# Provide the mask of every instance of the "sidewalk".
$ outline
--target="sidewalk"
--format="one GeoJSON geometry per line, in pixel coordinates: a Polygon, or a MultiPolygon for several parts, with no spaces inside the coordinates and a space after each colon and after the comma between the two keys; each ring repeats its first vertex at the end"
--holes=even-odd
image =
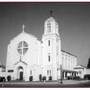
{"type": "MultiPolygon", "coordinates": [[[[60,82],[54,81],[48,82],[50,81],[42,82],[37,81],[29,82],[30,81],[26,82],[21,82],[23,81],[19,82],[21,81],[14,82],[16,81],[12,81],[10,82],[0,82],[1,85],[1,83],[6,84],[36,84],[34,85],[38,84],[42,84],[40,85],[45,84],[61,84],[60,82]]],[[[62,83],[63,84],[78,84],[87,82],[90,83],[90,80],[63,80],[62,83]]]]}
{"type": "Polygon", "coordinates": [[[90,81],[88,80],[63,80],[63,84],[76,84],[88,82],[90,83],[90,81]]]}
{"type": "Polygon", "coordinates": [[[12,82],[3,82],[1,83],[0,81],[0,87],[33,87],[33,88],[37,87],[41,88],[39,87],[46,87],[44,88],[48,87],[52,87],[50,88],[54,87],[58,88],[63,87],[90,87],[90,81],[86,80],[80,80],[82,81],[77,80],[79,81],[75,80],[63,80],[63,83],[62,84],[56,81],[48,82],[41,82],[37,81],[29,82],[19,82],[21,81],[17,82],[13,81],[14,82],[10,81],[12,82]]]}

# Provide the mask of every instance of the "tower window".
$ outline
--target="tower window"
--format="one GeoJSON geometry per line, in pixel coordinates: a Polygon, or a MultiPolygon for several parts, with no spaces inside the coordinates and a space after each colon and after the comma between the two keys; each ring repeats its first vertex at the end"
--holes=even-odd
{"type": "Polygon", "coordinates": [[[47,75],[49,75],[49,70],[47,70],[47,75]]]}
{"type": "Polygon", "coordinates": [[[49,21],[47,24],[48,32],[51,32],[51,23],[49,21]]]}
{"type": "Polygon", "coordinates": [[[48,61],[50,62],[50,54],[48,57],[48,61]]]}
{"type": "Polygon", "coordinates": [[[50,77],[51,75],[51,69],[50,71],[50,77]]]}
{"type": "Polygon", "coordinates": [[[50,40],[48,40],[48,46],[50,46],[50,40]]]}

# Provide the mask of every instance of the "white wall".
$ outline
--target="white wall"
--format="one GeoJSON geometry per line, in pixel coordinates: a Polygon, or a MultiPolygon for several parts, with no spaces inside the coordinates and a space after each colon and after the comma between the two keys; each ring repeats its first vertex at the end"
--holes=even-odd
{"type": "Polygon", "coordinates": [[[70,54],[64,51],[60,52],[62,53],[62,60],[63,64],[62,62],[63,69],[68,70],[73,70],[73,69],[77,64],[77,57],[70,54]]]}

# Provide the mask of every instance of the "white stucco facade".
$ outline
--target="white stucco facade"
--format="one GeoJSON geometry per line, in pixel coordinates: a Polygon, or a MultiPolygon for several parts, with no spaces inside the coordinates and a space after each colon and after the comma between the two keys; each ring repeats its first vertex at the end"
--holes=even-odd
{"type": "Polygon", "coordinates": [[[62,50],[62,65],[64,70],[74,70],[74,67],[77,66],[77,57],[76,56],[71,54],[67,52],[62,50]]]}
{"type": "Polygon", "coordinates": [[[33,75],[33,81],[39,81],[40,75],[43,77],[44,76],[45,76],[47,81],[51,75],[52,79],[53,80],[57,80],[61,79],[61,68],[59,67],[63,66],[61,67],[68,70],[73,70],[73,67],[77,65],[77,58],[72,55],[69,54],[62,51],[61,48],[61,41],[59,33],[59,28],[58,24],[54,18],[52,17],[50,17],[45,21],[44,26],[44,34],[42,36],[42,41],[40,41],[34,36],[23,31],[17,36],[11,40],[9,44],[8,43],[7,52],[6,69],[6,76],[11,76],[12,80],[21,79],[26,80],[24,81],[29,81],[31,75],[32,77],[33,75]],[[68,58],[70,59],[66,59],[66,58],[70,57],[68,58]],[[67,54],[67,56],[64,55],[67,54]],[[64,57],[65,59],[63,59],[64,57]]]}
{"type": "Polygon", "coordinates": [[[9,45],[8,46],[7,56],[6,69],[8,75],[11,75],[13,79],[19,79],[19,74],[21,70],[23,73],[23,78],[27,81],[30,79],[28,78],[30,75],[30,71],[33,73],[31,74],[35,76],[34,78],[38,77],[37,76],[40,72],[39,73],[42,64],[41,53],[41,44],[35,37],[31,35],[26,33],[27,32],[23,32],[21,33],[16,37],[12,40],[11,41],[9,45]],[[27,47],[24,47],[24,43],[26,46],[27,47]],[[12,70],[14,71],[9,71],[12,70]]]}

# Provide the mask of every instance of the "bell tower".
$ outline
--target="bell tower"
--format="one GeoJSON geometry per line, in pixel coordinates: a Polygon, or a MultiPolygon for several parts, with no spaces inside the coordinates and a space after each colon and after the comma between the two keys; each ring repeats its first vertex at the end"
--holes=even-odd
{"type": "Polygon", "coordinates": [[[50,13],[50,17],[45,21],[44,26],[44,35],[56,34],[59,35],[58,30],[59,29],[58,24],[53,17],[52,12],[51,10],[50,13]]]}
{"type": "Polygon", "coordinates": [[[51,75],[53,80],[61,79],[60,78],[60,66],[62,62],[61,57],[61,43],[60,36],[58,30],[59,32],[59,28],[58,24],[52,15],[52,11],[50,11],[50,17],[49,18],[45,20],[44,25],[44,33],[42,37],[43,47],[43,72],[44,76],[47,76],[48,79],[48,76],[46,75],[48,75],[48,71],[50,71],[50,75],[51,75]]]}

